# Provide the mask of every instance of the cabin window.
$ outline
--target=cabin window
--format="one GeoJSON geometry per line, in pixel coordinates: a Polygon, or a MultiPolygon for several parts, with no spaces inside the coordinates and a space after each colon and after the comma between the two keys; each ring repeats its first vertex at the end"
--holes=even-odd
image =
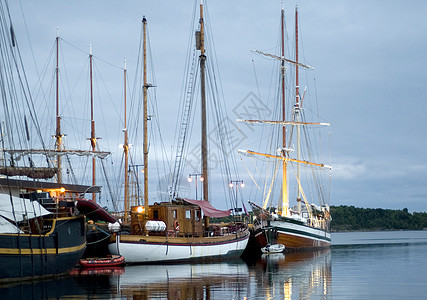
{"type": "Polygon", "coordinates": [[[195,211],[195,220],[198,221],[200,220],[201,214],[200,210],[196,210],[198,211],[195,211]]]}
{"type": "Polygon", "coordinates": [[[176,219],[177,217],[177,210],[173,210],[172,213],[173,211],[173,218],[176,219]]]}
{"type": "Polygon", "coordinates": [[[186,215],[186,219],[191,219],[191,211],[189,210],[187,210],[185,214],[186,215]]]}
{"type": "Polygon", "coordinates": [[[158,220],[159,218],[159,211],[157,210],[153,210],[153,218],[154,220],[158,220]]]}

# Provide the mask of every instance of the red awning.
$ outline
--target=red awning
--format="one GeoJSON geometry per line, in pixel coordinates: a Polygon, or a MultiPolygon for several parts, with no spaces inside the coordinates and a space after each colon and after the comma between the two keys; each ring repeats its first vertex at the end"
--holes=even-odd
{"type": "Polygon", "coordinates": [[[229,216],[231,214],[231,210],[219,210],[213,207],[208,201],[198,200],[182,199],[185,201],[192,204],[199,206],[202,210],[204,214],[205,215],[209,217],[216,217],[216,218],[229,216]]]}

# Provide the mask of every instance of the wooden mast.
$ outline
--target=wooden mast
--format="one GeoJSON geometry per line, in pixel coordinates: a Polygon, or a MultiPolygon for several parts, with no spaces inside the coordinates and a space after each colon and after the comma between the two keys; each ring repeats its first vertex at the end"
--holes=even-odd
{"type": "MultiPolygon", "coordinates": [[[[297,123],[301,121],[300,101],[299,88],[299,67],[298,38],[298,5],[295,8],[295,44],[296,50],[295,55],[295,59],[296,65],[295,63],[296,72],[295,70],[296,82],[296,102],[294,110],[295,114],[295,119],[297,123]]],[[[301,154],[300,145],[300,133],[301,129],[300,125],[297,125],[297,160],[300,160],[300,152],[301,154]]],[[[301,190],[298,185],[297,194],[297,201],[298,213],[301,214],[301,190]]],[[[301,165],[297,164],[297,181],[300,182],[300,166],[301,165]]]]}
{"type": "Polygon", "coordinates": [[[206,104],[205,79],[205,66],[206,60],[204,42],[204,30],[203,7],[203,0],[201,0],[200,5],[200,50],[201,52],[199,57],[200,59],[200,70],[201,92],[201,129],[202,127],[201,136],[201,146],[202,166],[203,188],[203,200],[209,201],[208,180],[208,161],[207,157],[208,153],[207,138],[207,127],[206,104]]]}
{"type": "Polygon", "coordinates": [[[127,119],[127,109],[126,80],[127,72],[126,63],[126,59],[124,62],[124,143],[123,148],[125,160],[125,169],[124,167],[125,175],[125,182],[124,203],[124,216],[128,217],[127,216],[127,214],[129,210],[129,199],[128,166],[128,155],[129,149],[128,140],[127,119]]]}
{"type": "MultiPolygon", "coordinates": [[[[199,60],[200,58],[200,73],[201,95],[201,147],[202,167],[203,189],[203,201],[209,201],[208,166],[208,156],[207,133],[207,125],[206,104],[205,77],[206,61],[204,41],[204,30],[203,7],[203,0],[200,0],[200,40],[199,44],[200,52],[199,60]]],[[[204,216],[204,224],[206,229],[209,225],[209,218],[206,216],[204,216]]]]}
{"type": "Polygon", "coordinates": [[[147,91],[149,86],[147,82],[147,68],[146,45],[146,29],[147,21],[145,17],[143,17],[143,58],[144,62],[143,89],[143,118],[144,126],[143,124],[144,130],[144,146],[143,144],[144,152],[143,158],[144,164],[144,200],[145,214],[148,214],[149,201],[148,196],[148,131],[148,112],[147,95],[147,91]]]}
{"type": "MultiPolygon", "coordinates": [[[[93,60],[92,49],[92,45],[90,45],[90,56],[89,54],[90,62],[90,89],[91,111],[91,136],[90,140],[91,142],[92,152],[96,152],[96,147],[95,126],[94,116],[93,101],[93,85],[92,68],[93,60]]],[[[92,161],[92,186],[96,186],[96,165],[95,156],[93,156],[92,161]]],[[[95,195],[93,192],[92,197],[92,201],[95,201],[95,195]]]]}
{"type": "MultiPolygon", "coordinates": [[[[287,161],[284,159],[282,162],[282,201],[281,216],[288,216],[289,199],[288,198],[287,173],[287,161]]],[[[281,81],[282,103],[282,119],[284,122],[286,118],[285,109],[285,62],[283,59],[281,62],[281,81]]],[[[281,19],[281,56],[285,58],[284,47],[284,4],[282,0],[281,19]]],[[[282,130],[282,143],[283,149],[287,149],[286,142],[286,127],[287,126],[283,125],[282,130]]],[[[286,156],[287,154],[285,150],[283,150],[283,155],[286,156]]]]}
{"type": "MultiPolygon", "coordinates": [[[[59,109],[59,28],[57,28],[56,47],[56,132],[55,136],[56,140],[56,150],[61,152],[62,146],[61,122],[61,119],[59,109]]],[[[57,166],[58,170],[57,177],[57,181],[59,184],[62,183],[62,163],[61,156],[57,154],[57,166]]]]}

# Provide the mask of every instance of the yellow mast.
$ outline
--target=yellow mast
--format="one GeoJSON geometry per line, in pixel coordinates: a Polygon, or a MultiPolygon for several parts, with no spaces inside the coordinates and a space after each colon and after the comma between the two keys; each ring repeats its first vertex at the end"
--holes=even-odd
{"type": "Polygon", "coordinates": [[[284,155],[281,156],[268,154],[257,152],[249,150],[239,150],[240,153],[245,153],[251,155],[258,155],[270,158],[273,158],[280,159],[287,162],[294,162],[303,164],[307,165],[311,165],[315,166],[328,168],[331,169],[332,167],[328,165],[319,163],[315,163],[307,161],[289,158],[284,155]]]}
{"type": "MultiPolygon", "coordinates": [[[[287,176],[287,160],[284,159],[282,162],[282,205],[280,213],[283,217],[288,216],[289,202],[287,176]]],[[[286,118],[285,111],[285,70],[284,59],[281,62],[281,81],[282,103],[282,119],[284,122],[286,118]]],[[[284,5],[282,1],[281,18],[281,56],[284,57],[284,14],[284,5]]],[[[286,149],[286,126],[284,125],[282,129],[282,144],[284,149],[286,149]]],[[[286,156],[286,153],[283,154],[286,156]]]]}

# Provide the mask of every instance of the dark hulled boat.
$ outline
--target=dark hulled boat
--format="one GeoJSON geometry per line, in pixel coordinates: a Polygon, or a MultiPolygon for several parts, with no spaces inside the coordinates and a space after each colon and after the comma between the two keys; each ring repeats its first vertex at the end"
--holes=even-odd
{"type": "Polygon", "coordinates": [[[86,247],[85,227],[84,216],[77,217],[68,217],[53,219],[45,219],[44,224],[50,229],[47,233],[36,234],[28,233],[0,234],[0,244],[2,245],[0,249],[0,281],[16,280],[20,280],[39,277],[63,274],[71,270],[78,262],[86,247]]]}
{"type": "MultiPolygon", "coordinates": [[[[62,189],[55,188],[55,183],[8,179],[0,179],[0,206],[0,281],[10,281],[28,279],[63,274],[69,271],[78,263],[86,248],[86,227],[85,216],[79,213],[75,206],[78,194],[91,187],[76,185],[61,185],[62,189]],[[9,189],[9,194],[3,193],[9,189]],[[21,191],[20,195],[15,193],[21,191]]],[[[94,191],[99,188],[93,187],[94,191]]]]}
{"type": "MultiPolygon", "coordinates": [[[[57,112],[56,117],[56,150],[48,149],[42,137],[46,132],[41,129],[35,108],[39,107],[33,101],[13,26],[7,0],[0,0],[0,35],[2,39],[0,46],[1,57],[0,62],[0,139],[0,282],[54,276],[68,272],[78,263],[86,248],[86,226],[85,217],[75,206],[82,195],[99,193],[100,189],[94,182],[89,186],[63,183],[62,178],[61,156],[74,154],[81,155],[104,156],[109,154],[97,151],[68,151],[62,144],[63,136],[60,125],[61,115],[59,110],[58,85],[56,91],[57,112]]],[[[57,56],[56,76],[58,84],[59,69],[57,56]]]]}

